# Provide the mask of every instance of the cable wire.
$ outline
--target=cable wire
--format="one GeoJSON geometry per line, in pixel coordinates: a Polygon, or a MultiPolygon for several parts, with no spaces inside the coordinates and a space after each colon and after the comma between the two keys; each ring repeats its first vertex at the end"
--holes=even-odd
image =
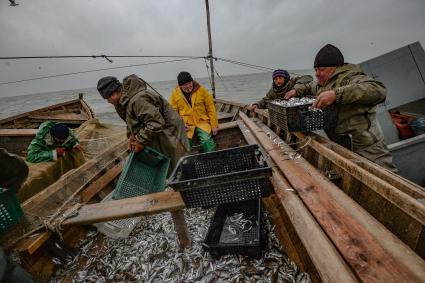
{"type": "Polygon", "coordinates": [[[51,78],[67,76],[81,74],[108,70],[119,69],[128,68],[142,66],[160,64],[167,63],[184,61],[195,60],[195,58],[186,58],[184,59],[170,60],[154,62],[138,64],[136,64],[121,66],[106,68],[96,69],[83,71],[67,73],[52,75],[45,76],[33,78],[14,81],[4,82],[0,82],[0,85],[4,85],[9,84],[18,83],[37,80],[51,78]]]}

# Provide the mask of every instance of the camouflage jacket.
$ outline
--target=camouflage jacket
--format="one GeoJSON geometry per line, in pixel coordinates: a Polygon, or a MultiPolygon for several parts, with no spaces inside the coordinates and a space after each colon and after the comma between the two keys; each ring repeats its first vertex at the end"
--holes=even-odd
{"type": "Polygon", "coordinates": [[[330,90],[334,90],[336,94],[336,103],[338,114],[338,121],[335,129],[335,133],[341,135],[351,135],[353,150],[357,151],[383,140],[383,134],[376,117],[376,105],[385,101],[386,97],[386,88],[382,83],[372,79],[365,74],[358,65],[350,64],[346,64],[337,68],[335,72],[324,86],[319,85],[316,80],[308,84],[293,86],[298,96],[307,95],[312,95],[316,96],[325,91],[330,90]]]}
{"type": "Polygon", "coordinates": [[[259,106],[257,107],[262,109],[266,108],[266,101],[270,101],[279,98],[283,98],[286,93],[287,92],[294,88],[295,84],[304,84],[309,83],[313,81],[313,78],[309,75],[305,75],[303,76],[295,77],[290,79],[283,89],[279,91],[276,91],[273,85],[267,93],[266,96],[256,103],[259,106]]]}
{"type": "Polygon", "coordinates": [[[118,105],[115,106],[117,112],[122,119],[126,122],[128,134],[133,134],[138,141],[143,145],[152,147],[171,158],[171,164],[169,172],[173,169],[179,159],[191,150],[182,119],[166,100],[158,94],[147,89],[146,83],[135,75],[130,75],[123,80],[123,85],[122,94],[118,105]]]}

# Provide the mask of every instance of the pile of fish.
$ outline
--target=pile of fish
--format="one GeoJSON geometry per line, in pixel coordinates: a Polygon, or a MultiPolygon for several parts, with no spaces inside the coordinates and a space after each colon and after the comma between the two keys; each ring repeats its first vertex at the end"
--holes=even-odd
{"type": "Polygon", "coordinates": [[[285,107],[290,107],[308,105],[312,105],[315,100],[315,98],[313,97],[303,97],[299,98],[297,97],[293,97],[288,100],[278,99],[272,101],[273,104],[279,105],[285,107]]]}
{"type": "Polygon", "coordinates": [[[127,238],[117,239],[107,238],[99,245],[100,234],[95,231],[88,232],[87,236],[79,245],[80,253],[77,257],[60,267],[51,282],[59,282],[65,279],[74,282],[287,282],[306,283],[311,282],[308,274],[300,272],[296,265],[283,253],[269,220],[265,218],[265,225],[268,232],[268,247],[262,259],[253,259],[239,255],[226,255],[217,260],[204,251],[202,245],[210,223],[214,210],[188,209],[185,212],[192,243],[192,248],[181,250],[178,245],[178,240],[170,214],[166,213],[145,217],[141,221],[127,238]]]}

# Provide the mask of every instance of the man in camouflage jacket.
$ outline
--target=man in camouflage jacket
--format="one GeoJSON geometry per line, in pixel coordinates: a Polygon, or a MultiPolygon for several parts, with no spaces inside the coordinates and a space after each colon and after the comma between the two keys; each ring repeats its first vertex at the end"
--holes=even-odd
{"type": "Polygon", "coordinates": [[[344,59],[342,54],[339,49],[332,45],[328,44],[321,49],[316,56],[314,64],[317,80],[310,83],[297,85],[285,95],[285,100],[294,96],[313,95],[317,97],[313,106],[319,108],[323,108],[335,103],[337,107],[338,115],[337,127],[332,131],[327,131],[328,136],[334,141],[348,147],[360,155],[392,171],[397,172],[397,170],[392,163],[392,156],[385,143],[383,133],[377,120],[376,113],[376,106],[386,100],[386,88],[382,83],[372,79],[365,74],[358,65],[344,63],[344,59]],[[351,145],[346,141],[351,139],[351,145]]]}
{"type": "Polygon", "coordinates": [[[253,103],[252,106],[262,109],[266,108],[266,102],[274,100],[279,98],[283,98],[286,93],[287,92],[294,88],[295,84],[305,84],[313,81],[313,78],[309,75],[299,76],[291,78],[289,73],[285,70],[278,69],[273,72],[272,77],[273,81],[272,86],[265,96],[261,100],[256,103],[253,103]]]}

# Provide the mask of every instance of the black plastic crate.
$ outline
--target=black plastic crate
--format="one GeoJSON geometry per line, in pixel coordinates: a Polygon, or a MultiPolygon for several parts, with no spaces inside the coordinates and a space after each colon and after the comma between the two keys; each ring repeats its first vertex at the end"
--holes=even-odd
{"type": "Polygon", "coordinates": [[[271,162],[257,144],[194,155],[186,156],[181,158],[168,181],[168,185],[180,192],[187,207],[198,207],[213,206],[221,204],[261,198],[269,195],[272,189],[269,178],[272,174],[271,162]]]}
{"type": "Polygon", "coordinates": [[[286,131],[292,132],[296,131],[307,132],[323,129],[335,128],[337,123],[337,111],[336,106],[332,105],[322,109],[310,109],[311,104],[287,107],[274,103],[274,101],[267,101],[266,106],[269,111],[269,115],[271,122],[286,131]]]}
{"type": "Polygon", "coordinates": [[[260,258],[266,245],[266,236],[264,232],[261,208],[261,199],[236,203],[226,204],[218,206],[210,225],[204,243],[204,249],[208,251],[212,257],[217,258],[226,254],[238,254],[256,258],[260,258]]]}

